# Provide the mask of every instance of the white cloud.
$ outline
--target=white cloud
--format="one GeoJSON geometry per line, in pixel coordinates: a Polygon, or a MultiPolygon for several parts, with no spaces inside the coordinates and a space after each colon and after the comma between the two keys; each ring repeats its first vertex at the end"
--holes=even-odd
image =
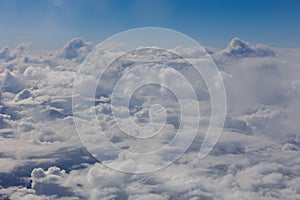
{"type": "Polygon", "coordinates": [[[244,41],[239,38],[235,37],[236,38],[233,38],[225,49],[218,52],[216,53],[219,54],[220,54],[224,56],[237,57],[242,57],[240,58],[247,57],[260,57],[271,56],[275,56],[275,51],[270,48],[266,46],[260,45],[253,46],[247,42],[244,41]]]}
{"type": "MultiPolygon", "coordinates": [[[[14,50],[2,49],[0,53],[1,71],[0,126],[0,196],[12,199],[126,199],[297,199],[300,193],[299,180],[300,175],[299,171],[300,131],[298,119],[300,94],[299,73],[299,50],[273,49],[251,45],[239,39],[234,39],[227,48],[213,55],[222,69],[222,75],[225,81],[228,100],[228,114],[223,134],[211,154],[204,160],[198,160],[198,152],[209,121],[210,103],[202,80],[198,80],[182,61],[176,59],[166,62],[186,75],[191,75],[190,81],[196,82],[201,114],[200,129],[195,141],[185,154],[173,164],[166,168],[150,174],[126,174],[108,168],[94,160],[83,148],[79,140],[72,117],[72,87],[78,65],[91,49],[91,44],[85,42],[81,39],[72,39],[62,50],[35,53],[25,50],[26,45],[21,45],[14,50]]],[[[178,128],[179,118],[178,105],[170,92],[152,87],[142,89],[134,95],[130,109],[137,123],[149,122],[149,107],[154,104],[166,105],[168,113],[167,124],[163,130],[163,134],[152,138],[150,142],[137,141],[122,133],[116,125],[112,116],[110,104],[112,87],[116,80],[130,68],[138,64],[136,55],[127,55],[132,61],[118,60],[106,74],[104,85],[98,88],[96,109],[99,122],[107,133],[109,138],[122,148],[136,152],[154,150],[161,147],[171,139],[178,128]]],[[[148,67],[145,71],[152,78],[171,83],[175,80],[170,72],[161,70],[158,78],[148,67]]],[[[123,153],[116,155],[117,163],[123,164],[124,168],[132,166],[132,161],[121,162],[131,157],[123,153]]],[[[98,81],[87,76],[82,78],[84,83],[83,91],[98,81]]],[[[194,59],[200,53],[194,48],[181,50],[194,59]]],[[[151,60],[151,52],[139,51],[141,57],[151,60]]],[[[109,56],[120,53],[119,52],[101,52],[108,57],[103,63],[111,61],[109,56]]],[[[103,160],[112,159],[110,149],[103,153],[103,160]]],[[[195,109],[187,100],[186,112],[195,109]]],[[[138,80],[139,76],[134,79],[125,74],[134,87],[134,80],[138,80]]],[[[173,85],[185,91],[186,84],[173,85]]],[[[176,149],[171,149],[166,157],[171,156],[176,149]]],[[[87,126],[86,131],[93,133],[93,129],[87,126]]],[[[95,138],[91,133],[90,140],[95,138]]],[[[161,52],[161,56],[169,57],[161,52]]],[[[150,166],[140,166],[145,169],[150,166]]],[[[159,160],[154,160],[155,165],[159,160]]]]}
{"type": "Polygon", "coordinates": [[[5,61],[9,61],[14,59],[15,58],[14,55],[13,56],[11,52],[8,48],[4,48],[0,50],[0,59],[4,59],[5,61]]]}
{"type": "Polygon", "coordinates": [[[23,82],[17,75],[13,73],[8,70],[7,70],[1,74],[1,90],[6,92],[17,93],[24,89],[25,88],[25,84],[23,82]]]}
{"type": "Polygon", "coordinates": [[[86,56],[93,48],[93,44],[88,42],[89,43],[85,43],[81,38],[75,38],[70,41],[63,47],[59,56],[60,57],[64,59],[70,60],[74,59],[79,62],[81,62],[86,56]]]}
{"type": "Polygon", "coordinates": [[[45,171],[41,168],[37,168],[33,170],[31,174],[32,184],[32,188],[35,192],[36,194],[41,195],[46,195],[65,196],[70,196],[73,194],[67,190],[69,189],[60,186],[61,181],[62,182],[66,175],[65,171],[60,169],[56,167],[51,167],[46,171],[45,171]]]}

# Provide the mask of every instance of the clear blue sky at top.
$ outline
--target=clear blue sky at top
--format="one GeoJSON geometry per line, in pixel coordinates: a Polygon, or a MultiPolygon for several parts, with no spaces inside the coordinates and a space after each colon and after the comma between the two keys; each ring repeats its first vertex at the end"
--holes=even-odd
{"type": "Polygon", "coordinates": [[[222,47],[233,37],[237,36],[255,43],[262,43],[278,47],[300,47],[300,0],[222,0],[218,1],[214,0],[136,0],[35,0],[0,0],[0,46],[14,46],[21,42],[32,42],[34,48],[60,48],[65,42],[74,37],[82,37],[86,40],[100,42],[113,34],[133,28],[148,26],[155,26],[169,28],[185,33],[195,39],[202,44],[207,46],[222,47]]]}

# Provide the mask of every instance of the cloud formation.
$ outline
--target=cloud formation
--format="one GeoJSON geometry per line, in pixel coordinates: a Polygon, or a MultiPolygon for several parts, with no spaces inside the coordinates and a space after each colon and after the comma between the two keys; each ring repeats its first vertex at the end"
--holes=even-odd
{"type": "Polygon", "coordinates": [[[227,47],[219,52],[218,53],[224,56],[235,57],[260,57],[271,56],[275,56],[275,51],[270,48],[266,46],[260,45],[255,45],[257,46],[252,45],[248,42],[246,42],[240,39],[240,38],[234,37],[230,42],[227,47]]]}
{"type": "MultiPolygon", "coordinates": [[[[26,45],[21,45],[14,49],[1,49],[0,54],[1,91],[0,96],[0,198],[15,199],[225,199],[297,199],[300,194],[299,152],[300,148],[300,128],[298,123],[300,94],[299,73],[299,50],[269,48],[251,45],[237,38],[233,39],[225,49],[211,54],[221,70],[225,82],[228,101],[228,111],[224,131],[218,143],[206,159],[198,160],[198,153],[209,121],[210,107],[209,96],[202,80],[197,80],[195,76],[190,76],[192,81],[198,81],[198,102],[200,106],[201,117],[199,131],[192,145],[182,157],[168,167],[150,174],[127,174],[110,169],[99,163],[85,150],[79,139],[72,117],[72,87],[78,65],[91,50],[92,45],[77,38],[70,41],[60,51],[32,52],[26,49],[26,45]]],[[[131,62],[120,60],[114,63],[104,77],[104,85],[99,84],[97,94],[93,100],[99,123],[108,132],[107,137],[121,148],[135,152],[154,150],[160,147],[173,138],[180,121],[178,103],[170,91],[155,86],[142,88],[134,94],[131,100],[129,110],[136,122],[140,124],[148,124],[150,117],[149,108],[154,104],[160,104],[167,107],[167,122],[162,134],[155,137],[149,142],[138,141],[121,132],[115,123],[110,104],[112,86],[119,77],[130,80],[133,86],[140,72],[136,71],[136,76],[131,76],[125,71],[139,64],[134,62],[137,56],[142,56],[149,60],[153,59],[150,51],[139,51],[139,55],[129,55],[131,62]]],[[[186,75],[193,74],[193,70],[189,71],[187,65],[174,58],[168,63],[186,75]]],[[[116,156],[124,168],[132,166],[132,161],[125,153],[116,156]]],[[[160,79],[171,82],[175,79],[169,71],[161,69],[160,79]]],[[[197,59],[199,51],[192,47],[185,52],[189,57],[197,59]]],[[[111,159],[109,148],[104,154],[104,160],[111,159]]],[[[186,109],[195,109],[190,102],[186,101],[186,109]]],[[[154,76],[149,65],[145,70],[150,76],[154,76]]],[[[93,139],[93,131],[88,125],[85,130],[91,133],[90,138],[93,139]]],[[[184,92],[185,84],[177,85],[184,92]]],[[[105,55],[118,54],[112,50],[105,55]]],[[[127,109],[119,106],[120,112],[127,109]]],[[[166,57],[169,55],[159,54],[166,57]]]]}
{"type": "Polygon", "coordinates": [[[93,48],[93,44],[91,43],[86,43],[80,38],[75,38],[70,41],[63,47],[59,56],[61,58],[69,60],[75,59],[76,61],[81,62],[86,56],[93,48]]]}

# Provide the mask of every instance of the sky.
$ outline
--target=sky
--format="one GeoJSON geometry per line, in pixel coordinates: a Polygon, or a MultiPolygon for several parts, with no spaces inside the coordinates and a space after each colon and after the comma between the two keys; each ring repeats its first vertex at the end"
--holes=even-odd
{"type": "Polygon", "coordinates": [[[232,38],[236,36],[240,37],[251,42],[263,43],[277,47],[289,47],[296,48],[300,47],[300,28],[299,24],[300,18],[300,1],[294,0],[248,0],[242,1],[234,0],[224,1],[187,0],[189,1],[167,0],[131,0],[127,1],[119,0],[104,0],[100,1],[94,0],[87,1],[81,0],[32,0],[28,1],[16,0],[0,0],[0,46],[5,46],[12,47],[21,42],[32,42],[32,48],[53,49],[59,48],[67,41],[71,38],[80,37],[95,42],[100,42],[112,35],[133,28],[149,26],[161,27],[173,29],[184,33],[195,39],[203,45],[215,47],[223,47],[232,38]]]}
{"type": "Polygon", "coordinates": [[[112,0],[108,1],[49,0],[0,0],[0,199],[96,199],[162,200],[173,199],[242,200],[256,199],[265,200],[300,199],[300,126],[299,122],[300,108],[300,74],[299,1],[281,0],[175,1],[112,0]],[[130,29],[145,26],[165,27],[185,33],[207,47],[209,53],[175,31],[164,29],[138,29],[120,34],[101,45],[95,45],[116,33],[130,29]],[[217,138],[217,143],[204,159],[200,159],[210,148],[217,138]],[[218,139],[218,132],[221,127],[223,132],[218,139]],[[31,52],[28,48],[37,49],[31,52]]]}

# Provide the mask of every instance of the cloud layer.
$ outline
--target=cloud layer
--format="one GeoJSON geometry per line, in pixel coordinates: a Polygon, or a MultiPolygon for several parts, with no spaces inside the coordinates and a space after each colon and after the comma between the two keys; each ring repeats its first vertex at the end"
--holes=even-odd
{"type": "MultiPolygon", "coordinates": [[[[73,84],[79,65],[95,45],[77,38],[67,43],[61,50],[41,52],[25,50],[28,45],[23,44],[11,50],[6,48],[0,49],[0,74],[1,78],[0,117],[0,197],[10,199],[225,199],[298,199],[300,194],[300,157],[300,129],[298,121],[299,112],[300,88],[298,63],[300,50],[290,49],[276,49],[251,44],[235,37],[224,50],[210,52],[219,67],[226,86],[228,109],[224,130],[219,141],[207,158],[200,160],[198,154],[210,117],[210,104],[207,89],[201,80],[190,79],[199,83],[197,100],[200,106],[201,117],[199,132],[190,148],[182,157],[168,167],[150,174],[131,174],[118,172],[99,163],[85,150],[77,134],[72,115],[72,92],[73,84]]],[[[122,76],[133,81],[139,78],[126,75],[126,70],[138,64],[125,59],[117,61],[104,76],[105,83],[97,88],[94,107],[99,122],[108,134],[108,138],[121,148],[137,152],[155,150],[173,138],[180,121],[178,103],[171,92],[155,86],[142,88],[133,95],[129,109],[135,121],[143,125],[149,122],[149,108],[156,103],[167,107],[167,122],[162,134],[155,137],[149,142],[138,141],[121,132],[115,123],[110,105],[110,93],[115,80],[122,76]]],[[[171,58],[170,64],[183,73],[193,74],[184,63],[177,59],[171,58]]],[[[131,162],[127,155],[120,153],[116,159],[126,167],[132,167],[131,162]]],[[[182,50],[192,58],[202,55],[192,46],[188,51],[182,50]]],[[[142,56],[152,60],[151,53],[139,51],[140,55],[129,55],[133,57],[142,56]]],[[[161,70],[161,77],[172,82],[168,72],[161,70]]],[[[112,159],[108,148],[104,160],[112,159]]],[[[185,109],[195,109],[188,100],[185,109]]],[[[185,84],[178,85],[184,93],[185,84]]],[[[151,76],[151,66],[146,71],[151,76]]],[[[111,50],[107,55],[118,53],[111,50]]],[[[94,131],[87,126],[85,131],[94,131]]]]}

